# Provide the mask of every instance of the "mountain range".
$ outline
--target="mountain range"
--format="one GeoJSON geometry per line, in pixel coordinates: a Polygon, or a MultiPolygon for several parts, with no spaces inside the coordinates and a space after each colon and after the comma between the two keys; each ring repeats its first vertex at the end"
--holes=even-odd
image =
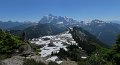
{"type": "Polygon", "coordinates": [[[24,23],[16,22],[8,21],[6,22],[0,21],[0,28],[5,29],[6,29],[17,26],[22,25],[24,23]]]}
{"type": "Polygon", "coordinates": [[[38,23],[29,23],[13,22],[9,22],[11,21],[5,22],[0,22],[0,28],[5,29],[11,30],[10,32],[14,33],[12,34],[16,34],[18,35],[23,32],[26,32],[28,38],[30,38],[30,39],[35,37],[36,38],[40,36],[49,35],[51,35],[55,33],[59,33],[64,31],[65,30],[67,29],[65,28],[77,26],[82,28],[89,32],[101,41],[109,46],[112,46],[115,42],[117,36],[120,32],[120,24],[115,23],[111,22],[107,22],[100,20],[94,19],[96,20],[88,21],[78,21],[71,18],[64,16],[66,17],[59,16],[55,16],[51,14],[48,15],[44,16],[43,16],[38,23]],[[33,37],[32,35],[33,33],[33,37]]]}
{"type": "Polygon", "coordinates": [[[94,35],[100,40],[110,46],[114,43],[115,43],[115,41],[117,36],[120,32],[120,24],[110,22],[106,22],[99,20],[92,20],[90,23],[84,24],[81,26],[83,28],[89,32],[94,35]]]}
{"type": "Polygon", "coordinates": [[[120,24],[109,22],[107,22],[99,20],[96,19],[88,22],[84,21],[78,21],[71,18],[66,17],[56,16],[49,14],[51,15],[46,16],[42,16],[44,17],[38,22],[43,24],[46,23],[53,24],[58,27],[71,27],[76,26],[81,27],[89,32],[95,36],[101,41],[106,44],[110,46],[115,43],[116,38],[117,36],[120,32],[120,24]]]}

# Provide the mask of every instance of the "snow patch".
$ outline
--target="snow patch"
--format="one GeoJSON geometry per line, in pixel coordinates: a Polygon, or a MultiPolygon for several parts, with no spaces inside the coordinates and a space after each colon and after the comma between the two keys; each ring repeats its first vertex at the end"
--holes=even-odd
{"type": "Polygon", "coordinates": [[[49,57],[51,57],[46,60],[47,61],[54,61],[58,63],[59,64],[63,62],[64,61],[60,60],[57,56],[51,56],[52,53],[58,53],[60,49],[61,48],[62,48],[66,51],[69,49],[65,48],[69,45],[73,44],[77,45],[79,43],[76,43],[72,37],[72,35],[68,32],[70,31],[67,31],[63,33],[62,34],[50,36],[46,36],[40,37],[36,39],[35,38],[30,41],[32,43],[38,44],[39,45],[43,45],[43,47],[39,49],[42,51],[38,53],[42,56],[40,57],[47,57],[45,58],[49,57]]]}

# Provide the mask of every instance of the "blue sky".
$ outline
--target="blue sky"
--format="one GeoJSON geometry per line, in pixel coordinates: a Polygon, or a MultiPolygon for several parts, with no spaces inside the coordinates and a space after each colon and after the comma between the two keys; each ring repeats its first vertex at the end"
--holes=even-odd
{"type": "Polygon", "coordinates": [[[94,19],[109,20],[120,20],[120,0],[0,0],[0,20],[5,21],[9,20],[16,21],[26,21],[26,20],[35,22],[40,20],[42,16],[46,15],[51,13],[51,14],[59,16],[67,16],[73,18],[77,20],[90,20],[94,19]]]}

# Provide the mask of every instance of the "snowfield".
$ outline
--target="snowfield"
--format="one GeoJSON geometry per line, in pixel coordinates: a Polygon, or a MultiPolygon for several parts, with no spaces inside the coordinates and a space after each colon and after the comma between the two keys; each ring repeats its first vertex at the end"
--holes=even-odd
{"type": "Polygon", "coordinates": [[[77,46],[77,44],[72,37],[72,35],[67,31],[58,35],[50,36],[45,36],[35,39],[35,38],[31,40],[31,43],[34,43],[40,45],[44,45],[41,49],[40,47],[41,52],[38,53],[42,56],[40,57],[48,57],[46,61],[54,61],[58,63],[58,64],[62,63],[62,59],[61,61],[57,56],[51,56],[52,51],[53,52],[58,53],[60,49],[61,48],[65,49],[67,52],[68,49],[66,47],[71,44],[76,44],[77,46]]]}

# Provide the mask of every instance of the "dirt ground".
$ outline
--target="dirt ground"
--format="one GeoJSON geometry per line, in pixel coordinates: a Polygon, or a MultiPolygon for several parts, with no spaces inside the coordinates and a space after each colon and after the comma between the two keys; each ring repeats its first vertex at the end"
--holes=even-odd
{"type": "Polygon", "coordinates": [[[78,64],[74,61],[65,61],[60,64],[61,65],[76,65],[78,64]]]}

